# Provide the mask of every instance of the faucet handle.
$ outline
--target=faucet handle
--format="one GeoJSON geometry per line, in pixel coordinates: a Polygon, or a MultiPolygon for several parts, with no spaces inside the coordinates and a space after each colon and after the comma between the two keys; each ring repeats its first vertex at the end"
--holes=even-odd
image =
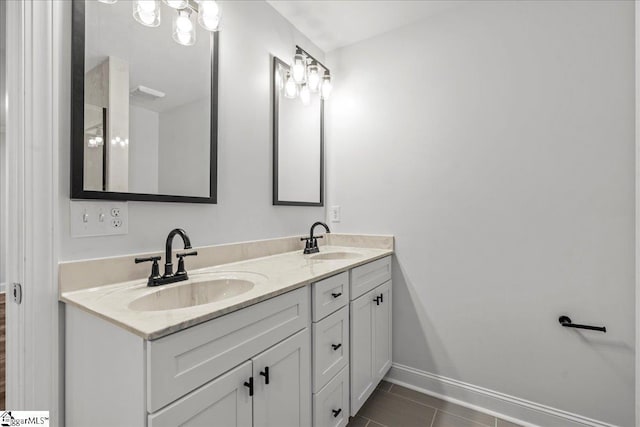
{"type": "Polygon", "coordinates": [[[148,286],[153,286],[157,285],[157,280],[161,277],[159,272],[159,268],[158,261],[162,258],[159,256],[153,256],[146,258],[135,258],[135,262],[136,264],[144,262],[153,262],[152,266],[151,273],[148,279],[148,286]]]}
{"type": "Polygon", "coordinates": [[[176,257],[179,259],[178,264],[177,270],[175,274],[177,276],[186,276],[187,272],[185,267],[184,258],[190,256],[194,256],[198,254],[196,250],[191,252],[185,252],[176,254],[176,257]]]}

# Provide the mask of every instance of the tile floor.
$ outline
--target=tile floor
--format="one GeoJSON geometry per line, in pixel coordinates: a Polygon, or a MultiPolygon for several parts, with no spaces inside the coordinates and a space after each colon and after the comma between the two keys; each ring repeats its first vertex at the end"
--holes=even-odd
{"type": "Polygon", "coordinates": [[[520,427],[517,425],[497,418],[493,416],[435,398],[382,380],[378,387],[349,424],[348,427],[520,427]]]}

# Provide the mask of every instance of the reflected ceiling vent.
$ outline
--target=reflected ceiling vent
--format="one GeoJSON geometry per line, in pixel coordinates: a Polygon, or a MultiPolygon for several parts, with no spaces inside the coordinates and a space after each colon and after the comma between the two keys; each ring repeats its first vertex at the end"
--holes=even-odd
{"type": "Polygon", "coordinates": [[[140,85],[129,92],[132,97],[137,97],[141,99],[149,100],[153,101],[154,100],[160,99],[165,97],[166,93],[144,86],[140,85]]]}

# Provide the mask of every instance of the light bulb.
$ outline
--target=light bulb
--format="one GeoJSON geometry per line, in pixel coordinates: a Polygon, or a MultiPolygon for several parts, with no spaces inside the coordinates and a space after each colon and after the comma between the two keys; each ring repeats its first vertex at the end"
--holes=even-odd
{"type": "Polygon", "coordinates": [[[164,0],[165,5],[166,4],[170,7],[176,9],[183,9],[187,7],[188,5],[188,1],[186,0],[164,0]]]}
{"type": "Polygon", "coordinates": [[[176,42],[182,45],[189,46],[194,45],[196,38],[196,33],[195,28],[191,19],[191,9],[184,9],[178,11],[173,23],[173,37],[176,42]]]}
{"type": "Polygon", "coordinates": [[[311,64],[307,69],[307,80],[309,88],[312,92],[317,92],[319,88],[321,79],[319,72],[319,68],[317,64],[311,64]]]}
{"type": "Polygon", "coordinates": [[[300,90],[300,98],[304,106],[308,106],[310,104],[311,98],[311,93],[307,84],[303,84],[300,90]]]}
{"type": "Polygon", "coordinates": [[[199,4],[198,19],[199,24],[205,29],[209,31],[218,31],[221,17],[221,12],[219,6],[216,1],[210,0],[201,0],[199,4]]]}
{"type": "Polygon", "coordinates": [[[159,0],[137,0],[133,2],[133,15],[136,20],[143,25],[151,27],[158,27],[160,24],[160,7],[159,0]]]}
{"type": "Polygon", "coordinates": [[[331,75],[325,74],[323,77],[323,79],[320,91],[321,91],[321,96],[323,100],[327,100],[330,96],[332,89],[331,75]]]}
{"type": "Polygon", "coordinates": [[[292,68],[292,75],[295,82],[299,84],[306,82],[306,60],[304,56],[300,52],[294,56],[294,60],[292,68]]]}
{"type": "Polygon", "coordinates": [[[284,93],[285,97],[290,98],[292,99],[297,97],[298,93],[298,87],[296,83],[290,73],[287,73],[287,78],[284,89],[284,93]]]}

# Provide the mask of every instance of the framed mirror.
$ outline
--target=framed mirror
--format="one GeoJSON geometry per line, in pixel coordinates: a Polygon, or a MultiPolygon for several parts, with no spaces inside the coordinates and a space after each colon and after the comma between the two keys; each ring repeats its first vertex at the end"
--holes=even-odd
{"type": "Polygon", "coordinates": [[[197,22],[199,4],[193,0],[184,0],[181,10],[159,0],[113,2],[89,0],[73,0],[72,37],[71,198],[204,203],[216,203],[217,159],[218,31],[209,31],[197,22]],[[142,10],[150,6],[152,11],[142,10]]]}
{"type": "MultiPolygon", "coordinates": [[[[272,76],[273,88],[272,92],[273,110],[273,204],[295,206],[324,206],[324,101],[318,92],[318,85],[313,92],[305,89],[307,93],[303,94],[300,89],[308,84],[293,84],[290,65],[275,56],[273,60],[272,76]]],[[[312,57],[305,52],[305,68],[310,62],[312,57]]]]}

